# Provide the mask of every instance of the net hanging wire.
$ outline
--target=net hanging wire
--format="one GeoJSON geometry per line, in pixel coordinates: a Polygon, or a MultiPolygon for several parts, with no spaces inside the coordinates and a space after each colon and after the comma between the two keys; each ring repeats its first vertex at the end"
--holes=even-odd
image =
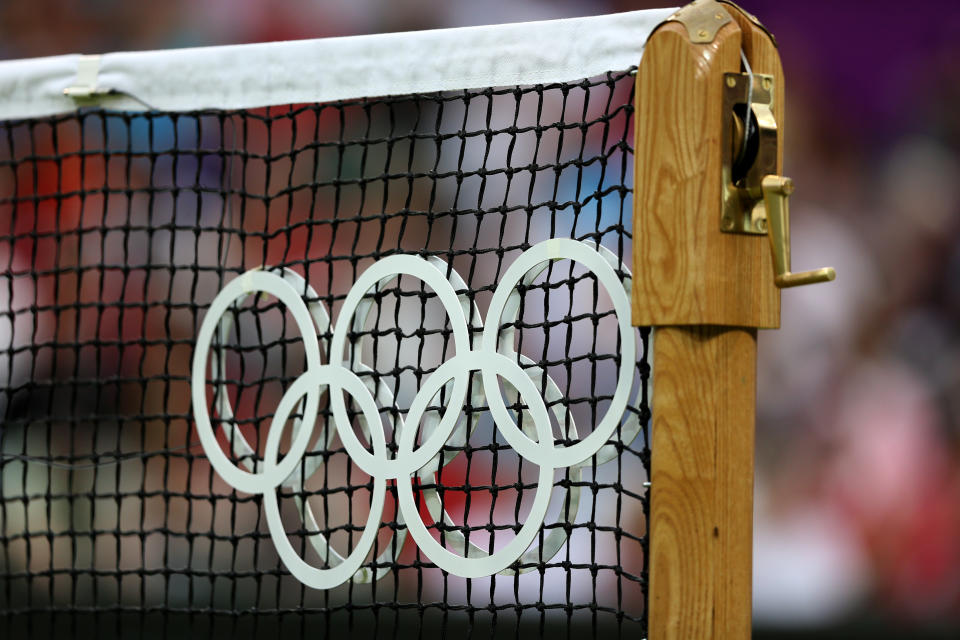
{"type": "MultiPolygon", "coordinates": [[[[107,90],[123,108],[51,106],[35,94],[9,101],[0,129],[0,342],[0,612],[7,637],[79,630],[161,637],[181,630],[217,635],[340,630],[410,638],[433,629],[513,636],[562,629],[612,630],[630,638],[645,633],[648,330],[628,327],[629,258],[631,249],[633,71],[648,32],[671,11],[635,12],[609,25],[600,18],[503,27],[526,27],[526,43],[555,38],[558,23],[631,29],[631,51],[613,50],[575,69],[559,50],[529,71],[487,72],[488,87],[453,90],[438,79],[437,90],[246,108],[171,108],[149,92],[107,90]],[[594,71],[631,54],[632,64],[594,71]]],[[[497,28],[449,31],[442,39],[484,52],[497,28]]],[[[123,84],[103,56],[95,81],[123,84]]],[[[422,81],[391,79],[394,90],[422,81]]]]}

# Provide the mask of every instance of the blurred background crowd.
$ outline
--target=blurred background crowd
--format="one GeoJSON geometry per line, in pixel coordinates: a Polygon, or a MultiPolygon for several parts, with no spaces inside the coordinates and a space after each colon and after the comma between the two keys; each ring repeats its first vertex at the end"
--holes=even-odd
{"type": "MultiPolygon", "coordinates": [[[[960,11],[953,2],[933,0],[917,5],[880,1],[871,3],[743,1],[777,37],[787,79],[786,172],[798,186],[791,202],[794,266],[798,269],[835,265],[839,278],[832,284],[784,291],[782,329],[761,334],[755,536],[754,611],[757,628],[820,630],[864,622],[904,628],[960,628],[960,110],[960,42],[955,33],[960,11]]],[[[259,2],[251,0],[141,2],[40,0],[0,5],[0,58],[267,41],[555,18],[654,7],[654,3],[623,0],[550,2],[527,0],[384,0],[259,2]]]]}

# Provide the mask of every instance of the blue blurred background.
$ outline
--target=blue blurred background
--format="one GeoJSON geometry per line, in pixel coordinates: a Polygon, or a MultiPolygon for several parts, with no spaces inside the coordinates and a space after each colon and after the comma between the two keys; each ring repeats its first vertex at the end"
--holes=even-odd
{"type": "MultiPolygon", "coordinates": [[[[755,540],[754,609],[757,632],[805,637],[833,631],[840,638],[866,629],[906,636],[921,631],[953,638],[960,628],[960,108],[960,7],[953,2],[893,3],[743,1],[777,37],[787,78],[786,172],[798,186],[792,202],[794,266],[798,269],[834,265],[840,275],[834,284],[783,292],[783,329],[761,336],[755,540]]],[[[0,58],[266,41],[567,17],[663,6],[626,0],[549,2],[526,0],[366,0],[262,2],[243,0],[128,2],[120,0],[37,0],[0,5],[0,58]]]]}

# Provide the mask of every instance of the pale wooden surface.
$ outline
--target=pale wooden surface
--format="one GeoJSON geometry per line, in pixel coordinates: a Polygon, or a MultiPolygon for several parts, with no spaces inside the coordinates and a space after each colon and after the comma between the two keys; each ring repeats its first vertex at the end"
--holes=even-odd
{"type": "Polygon", "coordinates": [[[701,640],[748,639],[751,634],[752,510],[754,456],[754,418],[756,398],[756,329],[746,328],[704,327],[657,327],[654,337],[654,362],[650,536],[649,640],[701,640]]]}
{"type": "MultiPolygon", "coordinates": [[[[779,292],[775,287],[767,237],[724,233],[720,232],[721,188],[721,138],[723,73],[740,71],[741,27],[734,8],[724,6],[736,19],[720,29],[711,44],[691,44],[683,25],[669,22],[656,30],[647,43],[636,79],[636,117],[633,261],[633,323],[639,325],[716,325],[773,328],[779,327],[779,292]]],[[[753,70],[778,73],[777,94],[782,97],[782,77],[775,48],[768,51],[753,30],[761,32],[750,24],[747,53],[764,52],[753,70]]],[[[777,99],[777,116],[782,118],[782,100],[777,99]]]]}
{"type": "Polygon", "coordinates": [[[778,167],[782,171],[784,86],[779,56],[768,35],[730,5],[722,6],[735,20],[721,29],[711,44],[692,45],[682,24],[668,23],[658,28],[648,41],[636,80],[633,323],[656,326],[654,348],[649,584],[649,640],[747,639],[751,634],[751,601],[754,434],[756,395],[756,328],[779,327],[780,297],[774,283],[768,238],[720,232],[722,118],[723,73],[741,71],[741,45],[754,72],[775,75],[775,112],[780,132],[778,167]]]}

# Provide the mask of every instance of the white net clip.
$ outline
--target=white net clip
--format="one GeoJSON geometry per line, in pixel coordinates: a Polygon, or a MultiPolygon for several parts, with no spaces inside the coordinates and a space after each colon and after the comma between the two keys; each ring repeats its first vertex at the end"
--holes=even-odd
{"type": "Polygon", "coordinates": [[[63,90],[63,94],[80,102],[88,101],[96,97],[109,94],[111,90],[98,86],[98,78],[101,55],[85,55],[80,57],[77,66],[77,74],[73,84],[63,90]]]}

